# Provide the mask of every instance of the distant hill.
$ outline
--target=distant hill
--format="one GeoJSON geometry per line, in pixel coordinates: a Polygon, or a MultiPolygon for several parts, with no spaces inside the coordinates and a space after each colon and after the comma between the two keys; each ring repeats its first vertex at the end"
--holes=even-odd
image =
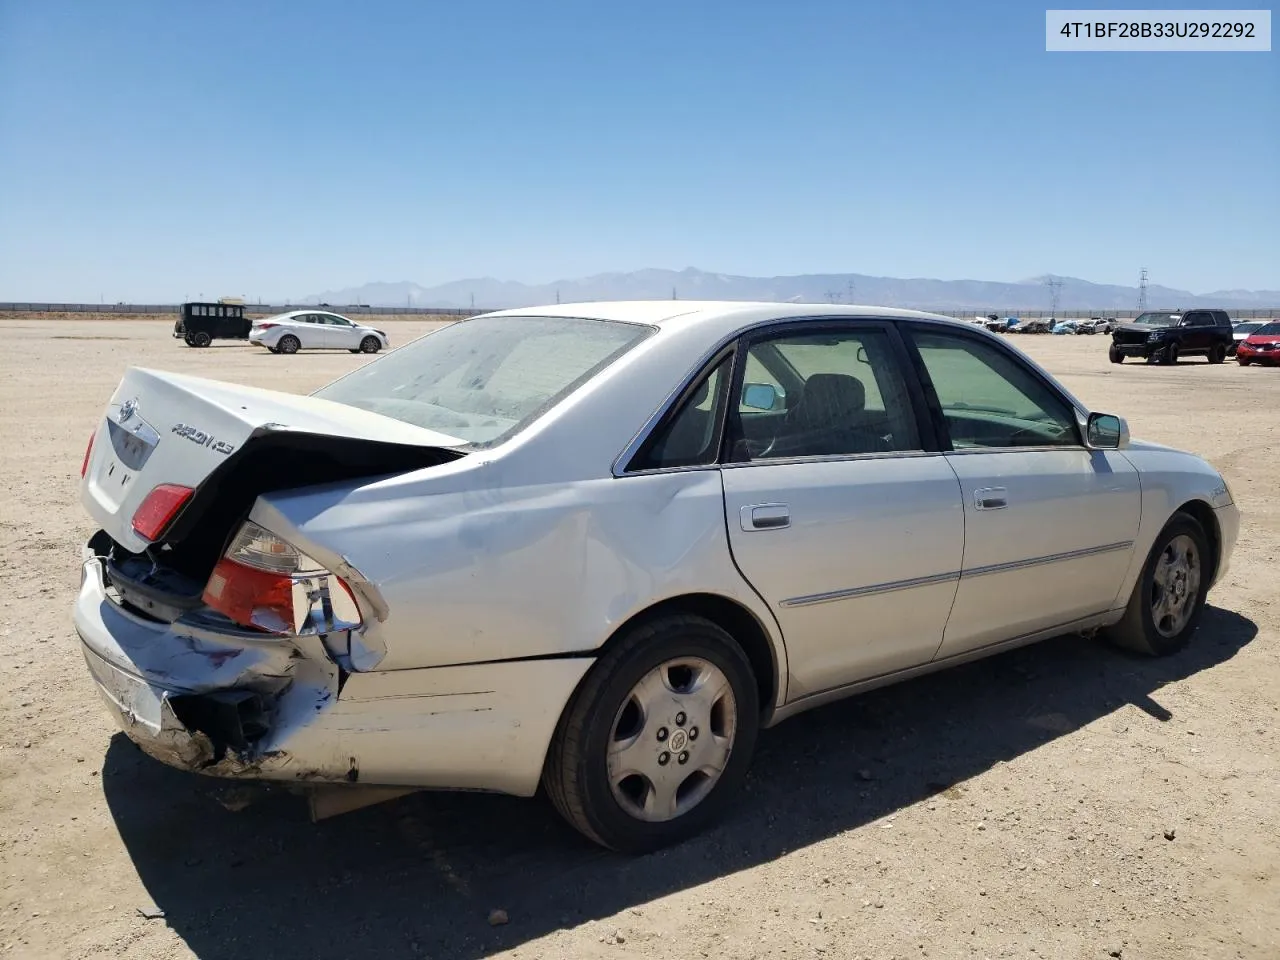
{"type": "MultiPolygon", "coordinates": [[[[624,299],[691,299],[825,302],[832,300],[927,310],[1047,310],[1052,303],[1047,279],[1060,280],[1058,304],[1060,310],[1133,310],[1138,302],[1138,287],[1098,284],[1072,277],[1038,277],[1018,282],[875,277],[857,274],[815,274],[761,278],[712,273],[690,268],[680,271],[653,269],[604,274],[534,285],[483,277],[427,287],[411,282],[376,282],[353,288],[326,291],[293,302],[393,306],[479,308],[492,309],[564,302],[624,299]]],[[[1225,290],[1200,294],[1155,285],[1148,287],[1147,302],[1151,307],[1186,308],[1193,307],[1260,308],[1280,306],[1280,290],[1225,290]]]]}

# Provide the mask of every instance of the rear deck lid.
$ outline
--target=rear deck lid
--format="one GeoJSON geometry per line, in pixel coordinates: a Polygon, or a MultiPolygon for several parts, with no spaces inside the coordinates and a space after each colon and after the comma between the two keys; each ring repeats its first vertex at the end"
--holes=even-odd
{"type": "MultiPolygon", "coordinates": [[[[257,438],[282,433],[371,442],[391,448],[417,447],[446,452],[465,443],[456,438],[333,401],[140,368],[129,368],[112,397],[97,430],[81,487],[82,500],[91,517],[119,544],[139,554],[151,543],[133,528],[133,518],[155,487],[166,484],[197,489],[257,438]]],[[[296,482],[285,486],[306,486],[309,481],[306,463],[299,462],[296,482]]]]}

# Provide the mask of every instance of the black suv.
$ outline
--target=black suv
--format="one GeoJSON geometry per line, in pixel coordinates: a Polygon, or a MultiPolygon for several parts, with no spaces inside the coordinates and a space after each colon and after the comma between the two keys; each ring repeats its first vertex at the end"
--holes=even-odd
{"type": "Polygon", "coordinates": [[[1205,355],[1210,363],[1222,363],[1233,344],[1233,329],[1227,313],[1221,310],[1198,309],[1186,311],[1146,311],[1130,322],[1119,325],[1113,330],[1109,356],[1112,363],[1122,363],[1125,357],[1141,357],[1151,362],[1176,363],[1181,356],[1205,355]]]}

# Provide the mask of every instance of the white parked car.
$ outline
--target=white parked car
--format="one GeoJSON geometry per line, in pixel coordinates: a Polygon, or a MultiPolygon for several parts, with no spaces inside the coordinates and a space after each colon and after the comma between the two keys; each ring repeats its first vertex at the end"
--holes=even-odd
{"type": "Polygon", "coordinates": [[[969,324],[917,312],[848,306],[660,301],[569,305],[499,312],[448,325],[304,397],[137,368],[126,372],[84,457],[82,498],[100,530],[88,543],[74,618],[89,669],[121,727],[148,754],[179,767],[227,777],[487,790],[529,796],[542,784],[560,812],[587,837],[617,850],[645,851],[683,838],[718,816],[743,782],[759,729],[840,697],[1063,633],[1096,631],[1147,655],[1173,655],[1191,641],[1210,589],[1226,571],[1240,524],[1229,487],[1215,468],[1192,454],[1130,440],[1124,419],[1086,408],[1007,340],[969,324]]]}
{"type": "Polygon", "coordinates": [[[302,349],[345,349],[353,353],[375,353],[390,346],[386,332],[356,322],[334,313],[318,310],[296,310],[254,321],[249,334],[249,342],[267,348],[275,353],[292,354],[302,349]]]}

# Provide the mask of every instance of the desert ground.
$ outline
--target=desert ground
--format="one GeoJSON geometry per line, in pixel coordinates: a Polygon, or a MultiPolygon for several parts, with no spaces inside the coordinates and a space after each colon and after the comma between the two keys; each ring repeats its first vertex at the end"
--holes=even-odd
{"type": "MultiPolygon", "coordinates": [[[[1280,959],[1280,534],[1280,370],[1189,360],[1171,368],[1106,362],[1107,336],[1012,337],[1093,408],[1128,416],[1134,436],[1197,451],[1223,470],[1245,515],[1235,558],[1187,652],[1158,662],[1125,655],[1095,641],[1070,636],[823,708],[764,732],[747,790],[722,826],[682,847],[632,860],[598,851],[561,823],[545,800],[421,793],[314,824],[299,798],[173,771],[145,757],[113,728],[85,670],[70,619],[81,542],[93,530],[78,501],[78,473],[86,442],[122,372],[132,363],[303,393],[369,360],[344,353],[277,356],[234,342],[193,351],[170,337],[172,320],[10,319],[0,320],[0,956],[20,958],[595,958],[1109,958],[1140,960],[1280,959]]],[[[386,319],[393,344],[403,344],[434,324],[386,319]]]]}

